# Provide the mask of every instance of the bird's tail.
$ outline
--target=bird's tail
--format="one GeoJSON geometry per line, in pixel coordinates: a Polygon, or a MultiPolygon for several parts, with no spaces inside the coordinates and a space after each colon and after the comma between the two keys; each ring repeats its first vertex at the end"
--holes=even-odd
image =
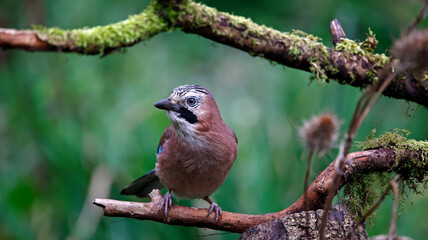
{"type": "Polygon", "coordinates": [[[131,183],[122,190],[120,194],[125,195],[135,195],[139,197],[148,197],[148,194],[154,189],[160,189],[164,188],[157,175],[155,169],[152,170],[141,177],[137,179],[131,183]]]}

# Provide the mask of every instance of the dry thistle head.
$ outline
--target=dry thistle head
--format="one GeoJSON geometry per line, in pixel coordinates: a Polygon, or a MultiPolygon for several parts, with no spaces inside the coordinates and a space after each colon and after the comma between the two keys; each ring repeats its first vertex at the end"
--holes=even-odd
{"type": "Polygon", "coordinates": [[[305,122],[302,127],[299,128],[299,134],[302,142],[304,143],[305,147],[317,154],[322,155],[333,147],[337,141],[340,124],[335,114],[331,113],[323,113],[318,115],[313,116],[311,120],[305,122]]]}
{"type": "Polygon", "coordinates": [[[392,51],[392,57],[400,60],[400,64],[398,67],[398,71],[404,71],[402,72],[412,71],[416,71],[416,72],[424,70],[428,68],[428,30],[418,31],[412,32],[401,37],[399,40],[395,41],[392,51]]]}

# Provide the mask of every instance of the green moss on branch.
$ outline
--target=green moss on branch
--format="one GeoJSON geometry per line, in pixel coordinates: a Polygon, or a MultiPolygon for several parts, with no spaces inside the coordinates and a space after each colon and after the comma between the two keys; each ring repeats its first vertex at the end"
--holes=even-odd
{"type": "Polygon", "coordinates": [[[281,32],[264,25],[258,25],[250,19],[218,11],[214,8],[190,1],[186,2],[175,7],[179,15],[172,23],[187,32],[196,33],[213,40],[248,52],[252,56],[259,56],[271,61],[312,72],[314,77],[321,83],[330,79],[337,79],[342,83],[348,82],[363,87],[376,81],[376,70],[381,69],[390,59],[383,54],[374,54],[372,50],[376,47],[377,41],[374,34],[370,31],[366,40],[361,43],[347,39],[341,43],[334,49],[330,49],[320,42],[320,38],[296,29],[291,32],[281,32]],[[367,77],[367,72],[373,73],[367,77]]]}
{"type": "MultiPolygon", "coordinates": [[[[158,33],[178,28],[198,34],[219,42],[244,50],[253,56],[259,56],[278,63],[312,72],[320,82],[336,76],[341,72],[338,68],[348,61],[337,63],[331,61],[333,51],[320,42],[321,39],[313,35],[297,30],[290,32],[281,32],[266,26],[254,23],[251,19],[222,12],[202,4],[191,1],[163,1],[153,0],[142,13],[130,16],[126,20],[109,25],[69,30],[64,30],[57,28],[37,28],[39,38],[66,51],[76,51],[84,53],[101,53],[108,49],[114,49],[131,45],[150,38],[158,33]]],[[[349,58],[353,56],[366,57],[371,64],[380,68],[389,59],[385,56],[372,53],[367,43],[361,44],[349,40],[339,43],[335,50],[343,52],[345,57],[349,58]]],[[[350,72],[341,74],[351,76],[352,80],[363,74],[350,72]]],[[[371,68],[356,70],[363,73],[374,70],[371,68]]],[[[372,33],[371,39],[376,41],[372,33]]]]}
{"type": "Polygon", "coordinates": [[[357,143],[360,148],[366,149],[387,148],[394,149],[395,155],[395,162],[390,163],[386,171],[369,173],[360,173],[349,183],[344,188],[344,196],[342,199],[347,206],[357,218],[362,216],[379,198],[385,190],[395,174],[400,174],[400,196],[402,201],[406,195],[406,190],[410,189],[415,193],[422,194],[428,183],[427,173],[428,155],[428,141],[418,141],[411,139],[407,139],[410,133],[408,130],[395,129],[375,138],[375,129],[366,139],[366,141],[357,143]]]}
{"type": "Polygon", "coordinates": [[[415,152],[420,152],[423,160],[420,164],[425,164],[428,160],[428,141],[417,141],[413,139],[406,139],[410,134],[409,130],[401,129],[395,129],[386,133],[376,138],[375,137],[376,130],[372,130],[372,133],[368,136],[364,142],[357,142],[359,148],[366,149],[370,149],[382,147],[387,147],[391,148],[396,149],[397,158],[401,158],[405,156],[402,154],[407,154],[412,151],[415,152]]]}
{"type": "Polygon", "coordinates": [[[57,28],[37,28],[39,38],[55,46],[66,46],[71,49],[77,48],[82,49],[82,52],[97,52],[102,53],[106,49],[118,48],[132,45],[140,41],[146,40],[159,33],[169,30],[169,25],[163,18],[159,17],[156,8],[156,2],[152,2],[142,13],[129,16],[126,20],[104,26],[97,26],[90,28],[85,28],[69,30],[64,30],[57,28]]]}

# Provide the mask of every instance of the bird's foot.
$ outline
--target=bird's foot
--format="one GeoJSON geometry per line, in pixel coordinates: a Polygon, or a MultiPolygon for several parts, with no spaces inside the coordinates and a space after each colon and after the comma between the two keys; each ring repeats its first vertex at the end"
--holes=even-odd
{"type": "Polygon", "coordinates": [[[221,218],[222,212],[221,207],[216,204],[215,202],[211,202],[211,204],[208,210],[208,214],[207,216],[208,218],[212,211],[213,212],[215,213],[215,220],[217,223],[219,216],[219,214],[221,218]]]}
{"type": "Polygon", "coordinates": [[[169,190],[165,195],[162,202],[161,207],[160,206],[159,212],[163,210],[164,210],[165,219],[167,218],[169,209],[171,208],[172,202],[172,196],[169,190]]]}

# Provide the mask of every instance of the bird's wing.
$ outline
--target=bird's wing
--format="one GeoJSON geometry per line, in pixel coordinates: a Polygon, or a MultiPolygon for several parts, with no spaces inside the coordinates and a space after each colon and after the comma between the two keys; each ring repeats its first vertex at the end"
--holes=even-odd
{"type": "Polygon", "coordinates": [[[159,143],[157,150],[157,155],[161,154],[163,152],[164,148],[164,146],[165,142],[175,134],[174,129],[172,125],[171,125],[167,128],[166,128],[161,137],[159,143]]]}
{"type": "MultiPolygon", "coordinates": [[[[157,175],[156,174],[156,168],[147,173],[143,176],[134,181],[123,189],[121,192],[122,195],[135,195],[139,197],[148,197],[148,194],[154,189],[160,189],[164,188],[157,175]]],[[[164,149],[164,144],[170,137],[174,135],[174,130],[171,124],[163,133],[160,140],[157,150],[158,155],[162,153],[164,149]]]]}
{"type": "Polygon", "coordinates": [[[156,174],[156,170],[154,169],[144,175],[131,183],[127,186],[121,191],[121,195],[135,195],[139,197],[148,197],[148,194],[154,189],[160,189],[164,188],[156,174]]]}

